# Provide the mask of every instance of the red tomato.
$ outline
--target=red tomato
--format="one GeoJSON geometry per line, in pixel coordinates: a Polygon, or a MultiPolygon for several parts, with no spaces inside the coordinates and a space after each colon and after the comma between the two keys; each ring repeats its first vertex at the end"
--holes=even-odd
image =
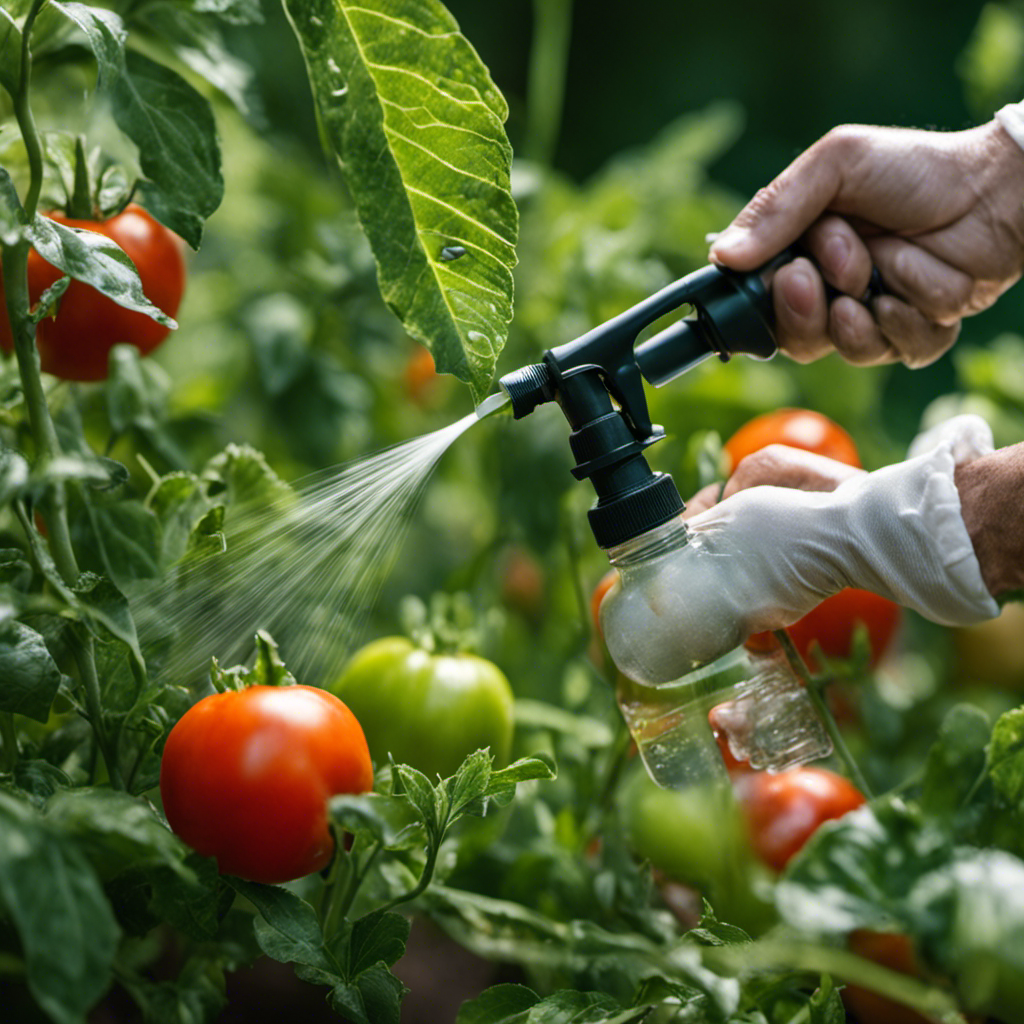
{"type": "MultiPolygon", "coordinates": [[[[901,934],[856,930],[850,934],[848,944],[851,951],[871,961],[894,971],[911,976],[918,976],[920,972],[913,946],[909,938],[901,934]]],[[[928,1024],[928,1019],[914,1010],[868,990],[848,984],[842,991],[842,999],[846,1008],[860,1024],[928,1024]]]]}
{"type": "Polygon", "coordinates": [[[608,571],[599,581],[592,592],[591,601],[591,613],[595,634],[599,640],[603,641],[603,632],[600,620],[600,607],[605,596],[619,578],[618,570],[613,568],[608,571]]]}
{"type": "MultiPolygon", "coordinates": [[[[155,349],[170,331],[143,313],[126,309],[83,282],[73,279],[60,300],[57,316],[45,318],[37,325],[36,342],[44,371],[66,380],[95,381],[107,378],[109,352],[116,343],[132,343],[144,356],[155,349]]],[[[185,286],[185,265],[178,238],[138,205],[130,204],[123,212],[105,221],[71,219],[55,212],[46,215],[58,223],[97,232],[115,241],[128,254],[138,271],[146,297],[169,316],[175,317],[185,286]]],[[[45,289],[61,277],[63,273],[49,264],[33,248],[28,257],[29,300],[34,306],[45,289]]],[[[0,347],[9,353],[14,348],[9,322],[0,300],[0,347]]]]}
{"type": "Polygon", "coordinates": [[[216,857],[220,871],[267,883],[285,882],[317,871],[328,865],[334,849],[325,807],[330,796],[339,793],[361,793],[373,787],[373,770],[364,734],[354,715],[337,697],[319,688],[298,686],[259,686],[207,696],[192,707],[171,730],[163,753],[160,786],[165,812],[172,829],[201,855],[216,857]]]}
{"type": "Polygon", "coordinates": [[[859,468],[861,464],[854,442],[846,431],[827,417],[811,410],[795,409],[781,409],[754,418],[738,430],[723,446],[734,469],[744,457],[771,444],[782,444],[816,453],[859,468]]]}
{"type": "MultiPolygon", "coordinates": [[[[816,671],[820,668],[812,652],[815,642],[827,658],[847,659],[853,654],[853,638],[860,622],[867,628],[870,650],[869,667],[874,668],[888,650],[902,620],[902,608],[885,598],[865,590],[847,588],[821,602],[818,606],[786,630],[800,654],[812,670],[816,671]]],[[[770,650],[777,643],[771,633],[758,633],[748,638],[745,646],[754,651],[770,650]]]]}
{"type": "Polygon", "coordinates": [[[866,798],[848,780],[828,770],[814,767],[801,767],[777,773],[753,772],[734,775],[734,789],[745,818],[752,846],[760,860],[780,872],[823,822],[838,818],[863,804],[866,798]]]}

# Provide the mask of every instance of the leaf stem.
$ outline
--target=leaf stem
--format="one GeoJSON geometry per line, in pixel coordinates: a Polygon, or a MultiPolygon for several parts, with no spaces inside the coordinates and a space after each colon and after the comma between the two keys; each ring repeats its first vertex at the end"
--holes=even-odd
{"type": "Polygon", "coordinates": [[[571,34],[573,0],[533,0],[534,26],[528,74],[527,111],[524,154],[529,158],[550,167],[553,158],[562,118],[567,59],[571,34]]]}
{"type": "Polygon", "coordinates": [[[9,773],[13,772],[20,755],[14,722],[13,712],[0,712],[0,740],[2,740],[2,747],[0,747],[0,770],[9,773]]]}
{"type": "Polygon", "coordinates": [[[798,650],[785,630],[774,630],[773,634],[782,646],[788,660],[803,684],[811,702],[818,713],[833,744],[836,753],[844,765],[848,775],[869,801],[873,796],[873,792],[854,757],[847,746],[832,712],[822,694],[818,682],[811,674],[798,650]]]}

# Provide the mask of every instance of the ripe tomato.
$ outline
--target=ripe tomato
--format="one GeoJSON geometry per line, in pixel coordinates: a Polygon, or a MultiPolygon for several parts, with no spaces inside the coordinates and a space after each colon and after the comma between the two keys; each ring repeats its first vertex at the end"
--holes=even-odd
{"type": "MultiPolygon", "coordinates": [[[[800,654],[813,671],[821,669],[811,651],[816,642],[827,658],[844,659],[851,657],[853,650],[853,638],[860,622],[867,628],[870,649],[869,668],[874,668],[889,649],[902,620],[902,608],[885,598],[865,590],[847,588],[827,598],[801,619],[789,626],[786,630],[800,654]]],[[[760,633],[747,638],[746,645],[750,650],[761,651],[771,649],[776,642],[770,633],[760,633]]]]}
{"type": "Polygon", "coordinates": [[[510,683],[493,663],[468,653],[433,654],[406,638],[397,636],[378,639],[356,652],[330,689],[349,706],[361,723],[376,758],[383,760],[390,754],[396,762],[409,764],[428,775],[452,776],[468,755],[487,746],[498,764],[507,762],[512,741],[514,701],[510,683]]]}
{"type": "Polygon", "coordinates": [[[538,558],[525,546],[517,544],[510,546],[503,554],[499,564],[501,600],[506,606],[517,611],[529,620],[536,621],[540,618],[544,608],[547,584],[544,568],[538,558]]]}
{"type": "MultiPolygon", "coordinates": [[[[83,282],[73,279],[61,299],[56,317],[45,318],[37,325],[36,340],[43,370],[65,380],[96,381],[107,378],[109,352],[118,342],[134,345],[144,356],[155,349],[170,331],[143,313],[126,309],[83,282]]],[[[112,239],[128,254],[138,271],[146,297],[169,316],[175,317],[185,286],[185,265],[178,238],[138,205],[130,204],[123,212],[105,221],[71,219],[55,212],[47,215],[60,224],[95,231],[112,239]]],[[[28,278],[30,301],[35,305],[43,291],[63,275],[47,262],[34,249],[29,253],[28,278]]],[[[13,340],[0,289],[0,347],[9,352],[13,350],[13,340]]]]}
{"type": "Polygon", "coordinates": [[[220,871],[257,881],[275,883],[302,877],[327,866],[334,850],[325,805],[333,794],[365,792],[373,786],[373,769],[366,741],[356,717],[338,698],[319,688],[296,686],[257,686],[211,695],[197,702],[171,730],[162,756],[160,787],[165,813],[172,829],[200,854],[216,857],[220,871]]]}
{"type": "Polygon", "coordinates": [[[740,773],[733,776],[734,789],[745,819],[752,847],[763,863],[780,872],[823,822],[837,818],[862,805],[866,799],[848,780],[828,770],[814,767],[801,767],[777,773],[759,772],[740,773]]]}
{"type": "Polygon", "coordinates": [[[591,613],[595,634],[599,640],[603,641],[603,632],[600,619],[600,609],[603,599],[619,578],[618,570],[613,568],[608,571],[599,581],[592,592],[591,601],[591,613]]]}
{"type": "MultiPolygon", "coordinates": [[[[912,943],[906,935],[894,933],[883,933],[857,929],[849,935],[848,945],[851,951],[871,961],[894,971],[911,976],[919,976],[920,970],[912,943]]],[[[854,985],[846,985],[842,992],[842,999],[845,1007],[859,1024],[928,1024],[928,1019],[912,1009],[870,991],[854,985]]]]}
{"type": "Polygon", "coordinates": [[[783,444],[822,455],[859,468],[861,464],[854,442],[846,431],[827,417],[812,410],[796,409],[780,409],[754,418],[741,427],[723,446],[733,470],[744,457],[771,444],[783,444]]]}

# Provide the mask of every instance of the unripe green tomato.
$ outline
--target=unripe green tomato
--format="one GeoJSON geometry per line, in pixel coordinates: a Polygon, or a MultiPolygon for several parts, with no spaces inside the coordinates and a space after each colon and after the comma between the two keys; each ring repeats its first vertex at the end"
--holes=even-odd
{"type": "Polygon", "coordinates": [[[433,654],[414,644],[410,639],[395,636],[373,641],[355,654],[330,690],[343,700],[361,722],[374,761],[381,765],[390,754],[396,762],[409,764],[431,777],[453,775],[467,755],[487,746],[499,766],[508,762],[513,730],[513,694],[507,678],[493,663],[469,653],[433,654]]]}
{"type": "Polygon", "coordinates": [[[635,766],[620,792],[620,809],[628,840],[634,851],[670,880],[695,888],[711,902],[718,917],[756,934],[772,924],[773,912],[756,893],[758,877],[764,878],[764,869],[754,858],[748,844],[741,814],[727,782],[691,786],[681,789],[665,789],[655,784],[640,765],[635,766]]]}

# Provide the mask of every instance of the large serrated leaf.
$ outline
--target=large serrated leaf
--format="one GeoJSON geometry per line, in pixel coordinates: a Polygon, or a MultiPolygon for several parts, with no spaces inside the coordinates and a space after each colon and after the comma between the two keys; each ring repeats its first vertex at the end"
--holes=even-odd
{"type": "Polygon", "coordinates": [[[109,98],[115,123],[138,147],[141,170],[146,177],[139,185],[144,204],[153,215],[177,233],[195,249],[199,247],[205,219],[219,206],[223,192],[220,152],[210,103],[176,72],[124,47],[127,33],[122,19],[114,12],[77,3],[54,0],[51,5],[82,29],[97,61],[99,91],[109,98]]]}
{"type": "Polygon", "coordinates": [[[511,151],[503,126],[508,108],[481,61],[439,0],[284,0],[307,62],[325,145],[337,158],[376,258],[381,294],[409,333],[428,344],[438,369],[469,383],[477,401],[487,393],[510,320],[518,218],[509,187],[511,151]]]}

